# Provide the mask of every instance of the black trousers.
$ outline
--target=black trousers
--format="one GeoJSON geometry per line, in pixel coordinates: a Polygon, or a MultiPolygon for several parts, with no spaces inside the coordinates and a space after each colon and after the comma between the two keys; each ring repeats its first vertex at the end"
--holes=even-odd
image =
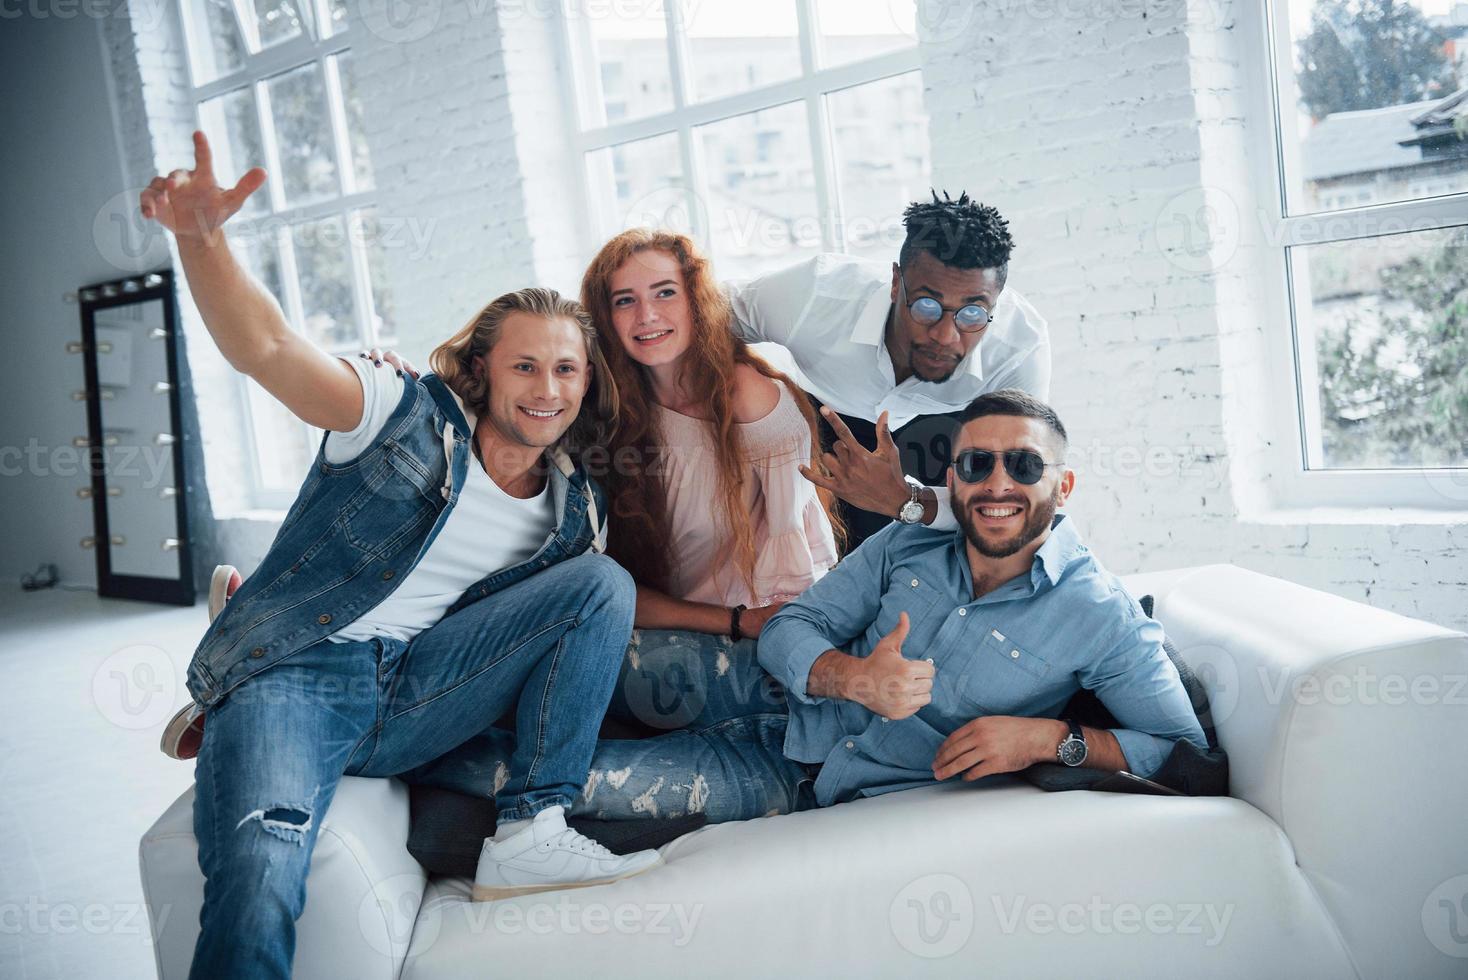
{"type": "MultiPolygon", "coordinates": [[[[916,417],[891,435],[899,451],[903,472],[927,486],[940,487],[945,485],[947,469],[951,463],[954,442],[959,426],[959,412],[916,417]]],[[[841,500],[838,510],[847,528],[847,543],[845,549],[848,553],[894,519],[888,515],[858,509],[841,500]]],[[[837,413],[858,442],[869,451],[875,451],[877,442],[875,422],[837,413]]],[[[827,451],[837,440],[831,427],[822,416],[819,420],[822,449],[827,451]]],[[[807,395],[818,411],[823,403],[813,395],[807,395]]]]}

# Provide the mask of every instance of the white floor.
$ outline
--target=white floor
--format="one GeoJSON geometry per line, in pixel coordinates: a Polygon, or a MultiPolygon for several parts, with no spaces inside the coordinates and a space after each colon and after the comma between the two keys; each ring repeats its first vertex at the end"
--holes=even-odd
{"type": "Polygon", "coordinates": [[[49,590],[30,594],[11,584],[0,586],[0,842],[0,977],[131,980],[156,976],[138,870],[137,840],[162,810],[192,782],[193,764],[170,761],[156,750],[162,727],[176,706],[187,702],[182,673],[207,622],[204,605],[184,608],[99,598],[91,592],[49,590]]]}

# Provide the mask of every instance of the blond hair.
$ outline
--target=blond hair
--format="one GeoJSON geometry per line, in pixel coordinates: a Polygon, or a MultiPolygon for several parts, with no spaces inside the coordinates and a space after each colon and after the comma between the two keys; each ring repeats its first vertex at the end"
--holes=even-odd
{"type": "Polygon", "coordinates": [[[474,315],[467,324],[430,354],[429,363],[434,373],[478,415],[488,409],[489,379],[477,364],[499,341],[504,322],[512,313],[525,313],[548,320],[565,319],[575,324],[582,335],[591,372],[589,384],[576,419],[561,440],[561,447],[573,453],[606,442],[615,424],[619,409],[618,389],[599,347],[591,318],[580,303],[548,288],[531,287],[500,295],[474,315]]]}

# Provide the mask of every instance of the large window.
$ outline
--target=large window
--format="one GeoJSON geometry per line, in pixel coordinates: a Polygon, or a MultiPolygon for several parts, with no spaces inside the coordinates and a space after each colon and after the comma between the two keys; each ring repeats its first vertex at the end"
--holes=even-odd
{"type": "Polygon", "coordinates": [[[1468,23],[1460,18],[1466,7],[1446,0],[1275,0],[1270,13],[1279,183],[1278,208],[1266,218],[1283,250],[1294,331],[1294,381],[1301,422],[1299,448],[1306,480],[1315,479],[1314,501],[1468,508],[1468,486],[1460,469],[1468,466],[1468,89],[1468,23]]]}
{"type": "Polygon", "coordinates": [[[710,248],[721,277],[747,276],[825,249],[891,259],[900,244],[900,217],[904,205],[927,194],[930,164],[912,0],[636,0],[618,4],[563,3],[572,63],[577,69],[578,152],[583,157],[593,218],[587,248],[630,226],[658,226],[688,232],[710,248]]]}
{"type": "MultiPolygon", "coordinates": [[[[231,223],[231,240],[242,261],[275,294],[293,327],[330,353],[346,353],[392,342],[396,329],[392,303],[386,292],[372,169],[364,137],[344,0],[181,0],[198,126],[210,137],[219,182],[232,183],[253,165],[265,166],[271,178],[231,223]]],[[[253,382],[244,380],[253,458],[254,498],[259,506],[278,507],[289,501],[312,457],[321,434],[298,421],[253,382]]]]}

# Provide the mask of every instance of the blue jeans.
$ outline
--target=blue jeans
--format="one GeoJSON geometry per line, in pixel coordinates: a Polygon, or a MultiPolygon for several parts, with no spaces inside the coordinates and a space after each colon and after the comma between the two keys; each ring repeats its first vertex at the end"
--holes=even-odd
{"type": "Polygon", "coordinates": [[[387,777],[414,768],[460,745],[514,708],[517,739],[509,767],[513,774],[493,790],[496,804],[508,818],[529,817],[552,805],[570,805],[582,788],[605,705],[611,695],[631,627],[636,593],[630,576],[608,557],[589,555],[567,560],[456,612],[406,643],[384,638],[341,644],[321,641],[250,679],[209,711],[196,770],[195,828],[206,886],[192,977],[289,977],[294,952],[295,924],[306,901],[305,884],[319,827],[342,775],[387,777]]]}
{"type": "MultiPolygon", "coordinates": [[[[728,638],[682,631],[636,631],[626,653],[608,711],[609,717],[665,731],[647,739],[599,739],[582,787],[569,808],[569,815],[603,819],[644,819],[704,812],[713,823],[814,808],[814,769],[789,759],[782,753],[787,719],[785,692],[757,663],[755,641],[731,642],[728,638]]],[[[493,726],[441,758],[404,775],[405,779],[483,797],[491,795],[496,782],[516,773],[517,733],[493,726]]]]}

